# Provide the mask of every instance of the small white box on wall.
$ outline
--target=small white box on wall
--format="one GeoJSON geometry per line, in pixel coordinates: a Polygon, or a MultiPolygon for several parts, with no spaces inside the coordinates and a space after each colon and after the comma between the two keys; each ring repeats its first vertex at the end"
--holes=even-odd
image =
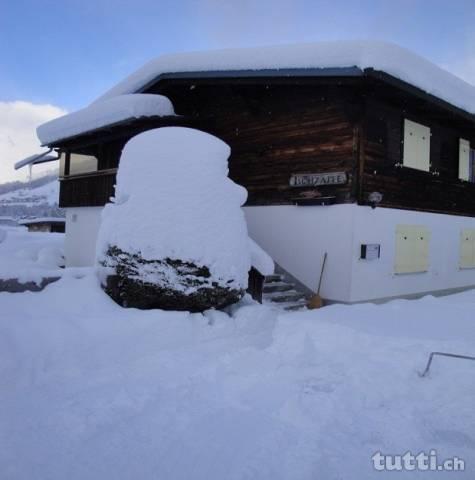
{"type": "Polygon", "coordinates": [[[417,225],[397,225],[396,229],[395,256],[395,262],[394,271],[396,274],[415,273],[427,272],[429,268],[429,251],[431,234],[429,229],[423,226],[417,225]]]}

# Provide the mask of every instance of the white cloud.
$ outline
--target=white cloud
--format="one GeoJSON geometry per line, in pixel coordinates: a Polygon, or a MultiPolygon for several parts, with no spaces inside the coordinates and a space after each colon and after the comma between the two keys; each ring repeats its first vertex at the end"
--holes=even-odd
{"type": "MultiPolygon", "coordinates": [[[[24,101],[0,102],[0,183],[16,180],[24,180],[27,174],[26,169],[15,171],[13,166],[15,162],[27,156],[42,151],[39,140],[36,135],[36,127],[41,124],[59,116],[64,115],[66,111],[53,105],[45,104],[35,104],[24,101]]],[[[50,164],[45,164],[45,167],[36,167],[46,169],[52,168],[50,164]]]]}

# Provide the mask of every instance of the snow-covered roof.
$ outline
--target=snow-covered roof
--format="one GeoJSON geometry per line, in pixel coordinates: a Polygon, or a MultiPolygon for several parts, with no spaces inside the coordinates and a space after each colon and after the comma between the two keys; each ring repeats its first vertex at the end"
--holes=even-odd
{"type": "Polygon", "coordinates": [[[39,218],[22,219],[17,222],[21,225],[26,225],[42,223],[65,223],[65,218],[63,217],[37,217],[39,218]]]}
{"type": "Polygon", "coordinates": [[[42,144],[47,145],[69,138],[91,132],[101,128],[122,123],[137,118],[171,116],[175,115],[173,105],[167,97],[161,95],[143,94],[125,94],[110,97],[100,102],[96,102],[85,108],[50,121],[38,127],[37,134],[42,144]]]}
{"type": "Polygon", "coordinates": [[[474,115],[475,113],[475,87],[418,55],[394,44],[371,41],[334,41],[325,42],[253,48],[232,49],[165,55],[149,62],[101,96],[93,105],[97,105],[104,101],[120,95],[140,92],[163,75],[205,72],[221,73],[231,71],[235,74],[268,76],[271,70],[281,70],[281,75],[296,75],[312,69],[343,69],[339,75],[348,74],[348,69],[353,69],[363,74],[365,69],[373,69],[387,73],[474,115]]]}

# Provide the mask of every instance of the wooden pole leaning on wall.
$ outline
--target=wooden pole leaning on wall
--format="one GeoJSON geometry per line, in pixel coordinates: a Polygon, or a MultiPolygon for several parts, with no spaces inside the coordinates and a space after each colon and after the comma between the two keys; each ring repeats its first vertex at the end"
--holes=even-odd
{"type": "Polygon", "coordinates": [[[321,308],[324,304],[323,300],[320,295],[320,290],[321,288],[324,271],[327,258],[327,252],[324,253],[324,254],[320,276],[317,291],[315,295],[314,295],[309,299],[307,307],[310,309],[316,309],[321,308]]]}

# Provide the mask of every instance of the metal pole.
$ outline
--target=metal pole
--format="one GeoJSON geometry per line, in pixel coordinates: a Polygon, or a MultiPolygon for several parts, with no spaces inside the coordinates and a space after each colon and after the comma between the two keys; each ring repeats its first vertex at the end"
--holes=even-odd
{"type": "Polygon", "coordinates": [[[433,357],[437,355],[442,356],[454,358],[465,359],[475,361],[475,357],[463,355],[449,353],[439,352],[431,352],[425,369],[422,373],[418,372],[420,377],[424,377],[429,373],[430,367],[432,363],[433,357]]]}

